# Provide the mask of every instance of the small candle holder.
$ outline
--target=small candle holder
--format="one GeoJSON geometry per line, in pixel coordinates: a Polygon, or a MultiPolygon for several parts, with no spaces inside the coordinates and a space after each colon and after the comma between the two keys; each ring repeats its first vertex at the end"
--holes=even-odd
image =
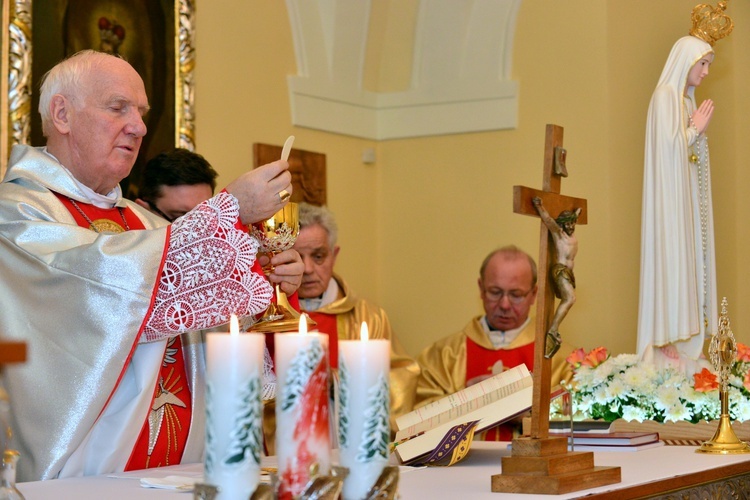
{"type": "Polygon", "coordinates": [[[348,468],[336,466],[331,466],[329,475],[319,474],[317,464],[313,464],[310,469],[310,478],[299,498],[302,499],[327,500],[339,500],[343,488],[345,479],[348,474],[348,468]]]}
{"type": "Polygon", "coordinates": [[[364,500],[395,500],[398,490],[399,470],[398,466],[386,466],[375,483],[371,488],[364,498],[364,500]]]}
{"type": "Polygon", "coordinates": [[[195,483],[193,490],[193,500],[215,500],[218,494],[218,487],[214,485],[203,483],[195,483]]]}

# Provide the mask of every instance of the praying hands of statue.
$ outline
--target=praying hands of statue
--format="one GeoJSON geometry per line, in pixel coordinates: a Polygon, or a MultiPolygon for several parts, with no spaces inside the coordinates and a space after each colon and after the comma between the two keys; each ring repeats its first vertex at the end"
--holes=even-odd
{"type": "Polygon", "coordinates": [[[702,102],[696,111],[694,111],[690,118],[690,124],[695,127],[696,130],[699,135],[705,132],[711,120],[714,110],[714,105],[712,99],[707,99],[702,102]]]}

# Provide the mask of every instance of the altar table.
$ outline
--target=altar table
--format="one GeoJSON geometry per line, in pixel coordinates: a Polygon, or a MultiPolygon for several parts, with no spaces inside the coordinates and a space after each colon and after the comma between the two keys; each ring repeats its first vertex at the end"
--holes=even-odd
{"type": "MultiPolygon", "coordinates": [[[[601,452],[595,454],[595,465],[600,466],[620,466],[622,471],[622,483],[560,495],[544,495],[493,493],[490,489],[490,476],[500,472],[500,457],[511,455],[506,443],[475,442],[470,453],[462,462],[448,468],[402,468],[399,484],[400,498],[404,500],[418,499],[443,500],[467,499],[476,500],[501,500],[510,499],[527,500],[584,498],[601,500],[605,499],[658,498],[659,494],[692,487],[704,493],[721,487],[728,491],[750,492],[750,455],[708,455],[695,453],[695,446],[667,446],[635,452],[601,452]]],[[[21,483],[17,486],[27,500],[44,500],[52,498],[83,500],[136,500],[140,499],[181,500],[192,499],[192,493],[142,488],[138,478],[201,474],[202,467],[199,463],[118,474],[114,477],[99,476],[21,483]]],[[[263,457],[263,466],[275,466],[275,457],[263,457]]],[[[712,494],[700,497],[720,497],[712,494]]]]}

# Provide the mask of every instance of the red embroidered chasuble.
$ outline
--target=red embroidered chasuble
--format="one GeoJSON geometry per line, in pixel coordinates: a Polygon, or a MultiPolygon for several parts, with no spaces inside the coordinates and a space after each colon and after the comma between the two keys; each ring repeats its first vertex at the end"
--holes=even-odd
{"type": "MultiPolygon", "coordinates": [[[[466,381],[478,376],[491,374],[493,365],[498,361],[502,361],[504,368],[512,368],[524,363],[530,371],[533,370],[534,352],[534,342],[512,349],[503,349],[493,350],[482,347],[467,336],[466,343],[467,360],[466,367],[466,381]]],[[[486,431],[481,439],[488,441],[509,441],[513,439],[513,431],[515,426],[511,424],[503,424],[486,431]]]]}
{"type": "MultiPolygon", "coordinates": [[[[125,470],[133,470],[179,464],[183,453],[189,432],[192,413],[192,402],[182,350],[182,343],[179,335],[168,340],[160,372],[152,400],[151,408],[146,418],[125,470]]],[[[119,233],[128,230],[141,230],[146,229],[140,219],[128,208],[119,208],[103,209],[90,204],[79,202],[73,202],[70,198],[56,193],[56,195],[69,211],[79,226],[103,232],[119,233]]]]}

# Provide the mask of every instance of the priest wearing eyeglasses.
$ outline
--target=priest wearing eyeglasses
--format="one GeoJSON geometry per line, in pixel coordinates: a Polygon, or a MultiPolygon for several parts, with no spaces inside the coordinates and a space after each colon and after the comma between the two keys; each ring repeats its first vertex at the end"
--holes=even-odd
{"type": "MultiPolygon", "coordinates": [[[[485,313],[474,318],[461,331],[441,339],[423,350],[417,360],[422,369],[417,388],[417,407],[421,406],[454,393],[491,376],[524,363],[533,372],[534,358],[535,321],[529,314],[537,295],[537,269],[533,258],[516,246],[505,246],[490,253],[484,260],[480,268],[478,286],[485,313]]],[[[552,386],[571,375],[564,358],[574,349],[563,344],[559,355],[552,359],[552,386]]],[[[513,436],[511,426],[501,426],[486,432],[485,439],[510,440],[513,436]]]]}

